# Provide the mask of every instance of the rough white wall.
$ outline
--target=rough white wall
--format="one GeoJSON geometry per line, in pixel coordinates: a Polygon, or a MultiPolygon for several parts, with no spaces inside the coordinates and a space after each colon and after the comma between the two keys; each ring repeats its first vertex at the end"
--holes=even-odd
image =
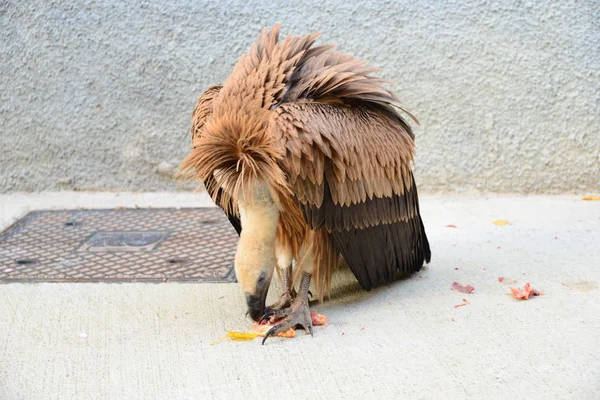
{"type": "Polygon", "coordinates": [[[395,89],[423,123],[417,130],[417,178],[421,191],[474,189],[498,192],[580,192],[600,190],[600,7],[596,0],[434,2],[426,0],[406,1],[225,1],[169,0],[134,3],[132,1],[0,1],[0,191],[56,189],[174,189],[178,185],[156,171],[160,162],[178,163],[187,153],[189,117],[197,97],[208,85],[220,83],[263,26],[281,22],[283,32],[297,34],[323,30],[322,41],[337,43],[340,49],[385,69],[383,76],[397,82],[395,89]]]}

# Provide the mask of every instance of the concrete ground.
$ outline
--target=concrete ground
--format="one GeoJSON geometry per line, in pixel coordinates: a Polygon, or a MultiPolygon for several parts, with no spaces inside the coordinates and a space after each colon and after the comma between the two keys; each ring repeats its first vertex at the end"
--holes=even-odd
{"type": "MultiPolygon", "coordinates": [[[[416,275],[365,294],[346,271],[335,275],[333,299],[312,307],[329,317],[329,326],[316,328],[314,339],[301,333],[294,339],[271,338],[264,347],[259,341],[211,343],[230,330],[249,330],[243,295],[236,284],[0,284],[0,399],[85,399],[324,398],[491,399],[600,399],[600,203],[567,196],[540,197],[477,197],[465,196],[422,196],[422,212],[433,253],[432,264],[416,275]],[[511,298],[509,286],[521,286],[528,282],[544,294],[525,302],[511,298]],[[449,290],[454,281],[475,286],[473,294],[462,294],[449,290]],[[508,219],[507,226],[495,226],[493,220],[508,219]],[[469,304],[456,308],[465,299],[469,304]]],[[[162,193],[138,194],[49,193],[0,195],[0,223],[5,227],[29,210],[55,208],[137,206],[202,206],[210,203],[203,195],[162,193]]]]}

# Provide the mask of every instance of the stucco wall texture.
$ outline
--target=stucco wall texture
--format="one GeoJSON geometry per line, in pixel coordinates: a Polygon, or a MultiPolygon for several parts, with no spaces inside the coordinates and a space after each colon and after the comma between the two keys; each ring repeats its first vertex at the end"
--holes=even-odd
{"type": "Polygon", "coordinates": [[[196,99],[206,87],[223,81],[240,55],[247,50],[261,28],[281,21],[283,33],[300,34],[322,30],[321,42],[337,43],[339,49],[385,69],[380,75],[395,82],[392,87],[422,122],[416,129],[416,173],[420,191],[474,191],[536,193],[576,193],[600,191],[600,7],[597,1],[492,1],[438,2],[425,0],[407,1],[225,1],[171,0],[139,2],[21,0],[0,2],[0,191],[75,190],[186,190],[169,176],[172,168],[186,155],[189,147],[189,119],[196,99]]]}

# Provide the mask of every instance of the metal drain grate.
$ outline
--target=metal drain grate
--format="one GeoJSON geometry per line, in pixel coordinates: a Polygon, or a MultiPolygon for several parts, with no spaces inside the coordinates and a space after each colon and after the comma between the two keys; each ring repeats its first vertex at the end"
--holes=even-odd
{"type": "Polygon", "coordinates": [[[199,208],[195,209],[125,209],[58,211],[36,211],[27,215],[0,235],[0,282],[127,282],[140,281],[157,282],[172,281],[227,282],[234,281],[233,262],[238,236],[222,211],[217,208],[199,208]]]}

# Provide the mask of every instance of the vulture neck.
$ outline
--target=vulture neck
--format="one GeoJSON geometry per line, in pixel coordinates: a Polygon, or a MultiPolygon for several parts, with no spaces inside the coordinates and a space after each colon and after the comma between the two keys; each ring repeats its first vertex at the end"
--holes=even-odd
{"type": "Polygon", "coordinates": [[[243,198],[239,199],[238,204],[242,230],[235,258],[236,275],[245,293],[253,293],[257,281],[262,272],[270,279],[276,262],[275,248],[277,227],[279,219],[279,209],[273,200],[269,189],[265,183],[259,183],[254,186],[252,199],[243,198]]]}

